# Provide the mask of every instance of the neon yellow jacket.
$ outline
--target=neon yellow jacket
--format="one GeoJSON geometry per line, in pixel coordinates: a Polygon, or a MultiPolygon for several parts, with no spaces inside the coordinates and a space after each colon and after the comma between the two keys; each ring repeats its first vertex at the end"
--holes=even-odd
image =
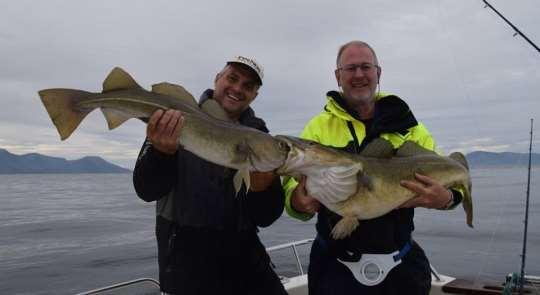
{"type": "MultiPolygon", "coordinates": [[[[351,122],[358,141],[361,142],[366,136],[366,127],[363,122],[356,119],[352,116],[336,102],[332,95],[342,95],[335,92],[329,92],[327,99],[327,103],[323,111],[311,119],[305,127],[301,135],[302,138],[312,140],[320,143],[324,145],[339,148],[343,148],[354,140],[347,124],[351,122]]],[[[380,134],[381,137],[391,142],[394,148],[398,148],[406,141],[412,141],[430,150],[435,150],[435,143],[430,133],[422,123],[421,123],[407,129],[405,134],[397,132],[385,133],[380,134]]],[[[291,196],[298,183],[291,177],[287,177],[283,179],[283,186],[285,190],[285,207],[287,212],[290,216],[304,221],[313,218],[312,214],[303,213],[295,211],[291,205],[291,196]]],[[[377,103],[381,102],[391,96],[385,93],[378,93],[376,97],[377,103]]]]}

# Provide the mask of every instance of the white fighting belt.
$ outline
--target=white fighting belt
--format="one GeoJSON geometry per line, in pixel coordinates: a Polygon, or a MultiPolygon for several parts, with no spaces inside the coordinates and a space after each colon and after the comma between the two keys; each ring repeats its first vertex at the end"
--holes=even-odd
{"type": "Polygon", "coordinates": [[[361,259],[355,262],[349,262],[338,259],[337,260],[349,268],[356,280],[362,284],[368,286],[372,286],[377,285],[382,282],[393,268],[401,263],[401,259],[407,254],[411,247],[411,242],[409,241],[403,246],[402,250],[387,254],[362,254],[361,259]]]}

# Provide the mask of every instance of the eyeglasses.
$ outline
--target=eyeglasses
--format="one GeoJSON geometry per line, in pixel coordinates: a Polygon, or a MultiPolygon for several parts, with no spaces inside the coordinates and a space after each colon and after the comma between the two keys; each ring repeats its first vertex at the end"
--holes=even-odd
{"type": "Polygon", "coordinates": [[[371,63],[362,63],[360,64],[352,64],[346,65],[342,67],[337,68],[337,70],[341,70],[346,72],[350,74],[355,74],[358,68],[364,73],[368,73],[379,67],[378,65],[375,65],[371,63]]]}

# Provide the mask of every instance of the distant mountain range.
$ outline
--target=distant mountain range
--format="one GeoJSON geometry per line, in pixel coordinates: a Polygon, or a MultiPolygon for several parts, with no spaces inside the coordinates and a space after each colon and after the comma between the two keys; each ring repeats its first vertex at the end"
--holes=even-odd
{"type": "MultiPolygon", "coordinates": [[[[524,153],[503,152],[499,153],[479,151],[475,151],[465,155],[471,168],[498,167],[507,167],[524,166],[528,165],[529,155],[524,153]]],[[[532,166],[540,165],[540,154],[534,153],[532,155],[532,166]]]]}
{"type": "Polygon", "coordinates": [[[0,149],[0,174],[56,173],[131,173],[131,170],[110,163],[99,157],[89,156],[76,160],[67,160],[63,158],[53,157],[35,153],[20,155],[13,154],[4,149],[0,149]]]}
{"type": "MultiPolygon", "coordinates": [[[[99,157],[89,156],[76,160],[67,160],[63,158],[53,157],[35,153],[20,155],[13,154],[4,149],[0,149],[0,174],[44,173],[131,173],[131,170],[110,163],[99,157]]],[[[466,155],[470,168],[477,168],[502,167],[511,167],[527,165],[528,161],[528,154],[507,152],[498,153],[490,152],[476,151],[466,155]]],[[[533,154],[532,159],[533,165],[540,165],[540,154],[533,154]]]]}

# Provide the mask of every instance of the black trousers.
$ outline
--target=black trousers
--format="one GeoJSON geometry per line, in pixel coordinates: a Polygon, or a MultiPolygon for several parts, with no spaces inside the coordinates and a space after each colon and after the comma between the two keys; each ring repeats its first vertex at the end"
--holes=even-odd
{"type": "Polygon", "coordinates": [[[356,280],[349,269],[330,254],[324,242],[318,237],[313,243],[310,256],[310,262],[308,272],[308,279],[309,295],[316,295],[351,294],[374,295],[395,295],[399,294],[422,295],[428,295],[431,287],[431,276],[429,264],[424,252],[416,242],[413,242],[411,249],[402,260],[400,264],[392,269],[383,282],[375,286],[367,286],[363,285],[356,280]]]}
{"type": "Polygon", "coordinates": [[[187,227],[181,227],[174,230],[176,235],[173,241],[160,238],[160,234],[171,234],[158,232],[158,240],[161,291],[173,294],[191,295],[220,294],[232,294],[249,295],[254,294],[283,295],[287,294],[278,277],[271,266],[270,259],[255,230],[246,232],[230,232],[187,227]]]}

